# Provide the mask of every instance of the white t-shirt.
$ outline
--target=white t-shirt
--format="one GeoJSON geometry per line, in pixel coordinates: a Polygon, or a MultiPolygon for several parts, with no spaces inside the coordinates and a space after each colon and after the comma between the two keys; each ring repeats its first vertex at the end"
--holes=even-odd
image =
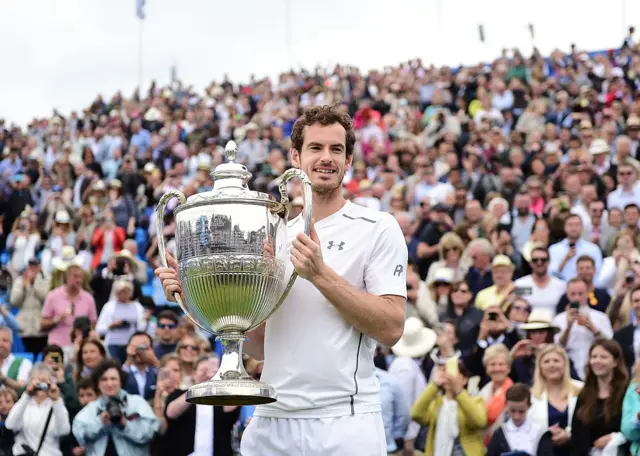
{"type": "Polygon", "coordinates": [[[543,309],[550,312],[552,316],[556,314],[556,307],[559,301],[566,291],[566,283],[552,275],[550,281],[545,288],[541,288],[536,285],[533,279],[532,275],[527,275],[513,282],[517,288],[529,288],[531,292],[521,296],[531,305],[532,309],[543,309]]]}
{"type": "MultiPolygon", "coordinates": [[[[584,372],[588,359],[590,347],[595,340],[594,334],[588,329],[576,323],[572,326],[567,342],[566,349],[568,356],[574,364],[574,368],[582,381],[585,377],[584,372]]],[[[579,312],[587,312],[592,323],[605,337],[609,338],[613,337],[613,330],[609,318],[605,313],[583,306],[579,312]]],[[[555,340],[558,344],[563,331],[567,328],[567,315],[565,311],[555,316],[552,323],[561,330],[556,336],[555,340]]]]}
{"type": "MultiPolygon", "coordinates": [[[[379,386],[373,361],[376,341],[358,331],[343,319],[336,309],[309,281],[298,277],[287,298],[266,323],[264,350],[265,360],[261,380],[276,388],[277,402],[256,407],[255,416],[285,418],[325,418],[380,411],[379,386]]],[[[398,295],[406,298],[407,247],[397,221],[389,214],[375,211],[347,202],[340,210],[314,225],[321,243],[324,262],[353,286],[374,295],[398,295]]],[[[287,235],[291,241],[303,228],[302,218],[298,217],[289,223],[287,235]]],[[[288,273],[294,267],[288,262],[288,273]]]]}

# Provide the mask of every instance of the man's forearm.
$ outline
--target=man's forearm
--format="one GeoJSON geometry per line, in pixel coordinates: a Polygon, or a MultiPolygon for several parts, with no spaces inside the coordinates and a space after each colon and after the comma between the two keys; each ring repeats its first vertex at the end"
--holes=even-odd
{"type": "Polygon", "coordinates": [[[370,294],[359,290],[345,280],[329,267],[325,267],[323,271],[311,280],[314,285],[337,310],[346,321],[359,331],[388,346],[393,346],[399,339],[403,331],[405,316],[405,307],[400,308],[387,298],[370,294]]]}
{"type": "Polygon", "coordinates": [[[568,340],[569,334],[571,329],[571,325],[569,324],[565,330],[561,333],[559,341],[561,346],[566,347],[568,340]]]}

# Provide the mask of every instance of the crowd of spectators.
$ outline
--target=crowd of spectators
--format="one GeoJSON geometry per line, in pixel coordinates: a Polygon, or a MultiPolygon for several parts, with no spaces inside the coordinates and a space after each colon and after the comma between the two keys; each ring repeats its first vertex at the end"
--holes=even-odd
{"type": "MultiPolygon", "coordinates": [[[[352,116],[357,135],[355,158],[344,180],[344,192],[352,202],[393,214],[405,235],[409,256],[407,316],[403,338],[393,347],[378,346],[376,360],[389,454],[467,456],[514,454],[601,455],[636,453],[640,445],[640,389],[635,369],[640,342],[640,53],[631,31],[620,49],[596,53],[554,51],[549,57],[506,50],[491,63],[459,68],[436,68],[417,60],[366,73],[349,66],[283,73],[276,81],[252,78],[248,84],[213,83],[201,93],[177,80],[166,86],[153,83],[147,92],[97,98],[84,110],[31,121],[24,130],[0,119],[0,243],[4,305],[0,306],[0,451],[6,454],[79,455],[235,455],[252,407],[196,407],[183,400],[187,387],[213,377],[219,364],[215,341],[201,332],[170,302],[152,271],[159,263],[154,211],[159,198],[168,190],[179,189],[189,196],[212,188],[211,170],[224,161],[223,148],[229,138],[239,143],[238,158],[253,173],[250,188],[277,195],[279,177],[288,167],[289,136],[296,118],[306,107],[337,103],[352,116]]],[[[175,253],[175,222],[169,210],[162,228],[169,252],[175,253]]],[[[291,183],[291,217],[301,211],[301,188],[291,183]]],[[[262,362],[246,358],[247,371],[259,379],[262,362]]]]}

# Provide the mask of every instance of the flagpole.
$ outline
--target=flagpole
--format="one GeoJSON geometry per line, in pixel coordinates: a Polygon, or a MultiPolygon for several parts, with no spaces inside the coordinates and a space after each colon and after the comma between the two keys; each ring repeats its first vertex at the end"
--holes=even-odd
{"type": "MultiPolygon", "coordinates": [[[[139,88],[141,92],[142,92],[143,76],[143,24],[144,20],[141,18],[139,18],[139,25],[138,48],[138,70],[139,88]]],[[[142,96],[142,93],[140,95],[142,96]]]]}
{"type": "Polygon", "coordinates": [[[291,0],[285,0],[285,41],[288,63],[287,61],[287,65],[292,68],[293,53],[292,52],[292,44],[291,21],[291,0]]]}

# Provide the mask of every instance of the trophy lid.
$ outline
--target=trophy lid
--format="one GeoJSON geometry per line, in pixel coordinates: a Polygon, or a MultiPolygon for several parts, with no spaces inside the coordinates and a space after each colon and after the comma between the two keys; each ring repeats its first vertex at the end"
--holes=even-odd
{"type": "Polygon", "coordinates": [[[247,188],[247,184],[252,175],[244,165],[235,162],[237,156],[238,148],[234,141],[229,141],[226,145],[224,153],[228,162],[218,165],[211,175],[214,182],[214,192],[221,189],[230,187],[243,188],[247,188]]]}

